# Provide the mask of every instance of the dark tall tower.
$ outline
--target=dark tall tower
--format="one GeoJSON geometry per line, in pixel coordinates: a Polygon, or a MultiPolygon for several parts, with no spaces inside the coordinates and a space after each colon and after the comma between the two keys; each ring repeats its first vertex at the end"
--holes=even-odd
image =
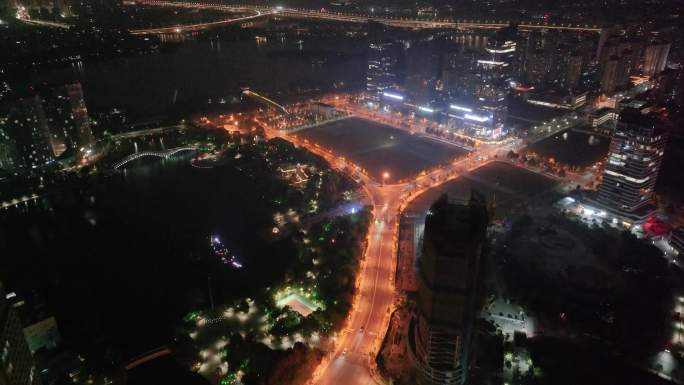
{"type": "Polygon", "coordinates": [[[0,385],[36,385],[41,384],[40,377],[34,365],[30,350],[26,342],[20,321],[6,298],[6,294],[0,282],[0,385]]]}
{"type": "Polygon", "coordinates": [[[620,74],[621,62],[619,57],[613,55],[606,62],[603,67],[603,70],[601,78],[601,91],[606,94],[610,94],[614,92],[618,86],[618,77],[620,74]]]}
{"type": "Polygon", "coordinates": [[[417,313],[409,326],[409,351],[419,383],[423,385],[447,385],[464,384],[467,375],[474,319],[476,311],[476,290],[479,272],[481,250],[485,241],[488,218],[485,201],[480,194],[473,192],[470,201],[466,204],[449,203],[446,194],[433,204],[426,219],[422,254],[418,262],[418,302],[417,313]]]}
{"type": "Polygon", "coordinates": [[[569,88],[573,89],[578,85],[580,78],[582,74],[583,63],[582,56],[577,53],[573,53],[567,60],[567,64],[565,78],[565,85],[569,88]]]}
{"type": "Polygon", "coordinates": [[[650,76],[652,76],[664,70],[667,63],[667,60],[670,49],[670,43],[664,41],[656,40],[647,45],[644,51],[643,68],[643,74],[650,76]]]}

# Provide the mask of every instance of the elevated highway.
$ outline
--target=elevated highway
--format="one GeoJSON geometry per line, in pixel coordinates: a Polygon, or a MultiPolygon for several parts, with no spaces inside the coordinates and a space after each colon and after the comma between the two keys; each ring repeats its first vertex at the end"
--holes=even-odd
{"type": "MultiPolygon", "coordinates": [[[[508,26],[512,22],[505,20],[469,20],[413,18],[392,17],[363,14],[357,14],[298,8],[272,7],[238,4],[220,4],[203,2],[183,1],[138,0],[135,4],[153,5],[171,7],[187,7],[203,9],[210,9],[231,11],[250,10],[258,13],[248,17],[229,20],[221,22],[198,24],[190,26],[183,26],[163,28],[164,32],[154,32],[162,29],[147,30],[147,33],[163,33],[187,31],[189,27],[194,31],[210,28],[244,20],[265,16],[273,16],[325,20],[355,23],[365,23],[372,21],[396,27],[415,29],[459,29],[463,30],[476,29],[499,29],[508,26]]],[[[568,23],[564,24],[554,24],[523,22],[517,25],[522,30],[559,30],[583,32],[600,32],[602,28],[596,25],[568,23]]]]}
{"type": "Polygon", "coordinates": [[[213,28],[250,21],[273,13],[273,10],[267,9],[261,9],[261,7],[238,6],[226,5],[214,5],[206,4],[199,6],[192,3],[172,2],[142,1],[136,4],[154,5],[165,7],[176,7],[206,9],[224,11],[228,14],[231,13],[250,13],[246,16],[232,17],[217,21],[202,23],[181,25],[165,27],[141,29],[130,30],[129,32],[134,35],[166,34],[179,33],[195,32],[207,29],[213,28]]]}

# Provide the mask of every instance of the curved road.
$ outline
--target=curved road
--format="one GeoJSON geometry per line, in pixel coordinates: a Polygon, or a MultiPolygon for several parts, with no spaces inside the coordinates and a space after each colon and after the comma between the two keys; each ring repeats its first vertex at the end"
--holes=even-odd
{"type": "Polygon", "coordinates": [[[131,30],[129,32],[134,35],[166,34],[198,31],[215,27],[218,27],[254,19],[271,14],[272,11],[263,10],[247,7],[234,6],[204,5],[200,6],[192,3],[154,2],[143,1],[140,3],[150,5],[163,6],[207,9],[220,10],[228,12],[248,12],[252,13],[251,15],[210,22],[194,24],[155,28],[131,30]]]}

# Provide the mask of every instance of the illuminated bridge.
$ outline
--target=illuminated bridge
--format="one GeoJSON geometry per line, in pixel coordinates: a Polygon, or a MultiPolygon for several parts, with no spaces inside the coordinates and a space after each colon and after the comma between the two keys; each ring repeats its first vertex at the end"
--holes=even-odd
{"type": "MultiPolygon", "coordinates": [[[[443,19],[425,19],[381,16],[335,12],[323,10],[302,9],[298,8],[270,7],[250,5],[225,5],[201,2],[183,1],[176,2],[149,0],[138,0],[138,4],[180,7],[190,7],[204,9],[223,9],[229,11],[240,11],[251,10],[259,13],[249,18],[271,15],[277,15],[281,17],[287,17],[328,20],[358,23],[365,23],[369,21],[373,21],[391,26],[416,29],[423,29],[434,28],[445,29],[450,28],[466,30],[473,29],[499,29],[510,25],[510,21],[504,20],[465,20],[443,19]]],[[[522,30],[561,30],[587,32],[601,32],[601,27],[596,25],[580,24],[570,24],[521,23],[517,26],[522,30]]],[[[196,30],[214,27],[214,23],[208,23],[191,26],[196,30]]],[[[167,28],[167,32],[186,30],[186,26],[167,28]]]]}
{"type": "Polygon", "coordinates": [[[246,96],[254,99],[262,103],[272,107],[280,111],[286,115],[289,115],[289,113],[285,107],[270,99],[248,89],[244,89],[242,93],[246,96]]]}
{"type": "Polygon", "coordinates": [[[158,158],[167,159],[172,156],[178,153],[183,152],[190,151],[194,151],[197,149],[194,147],[180,147],[162,151],[144,151],[135,153],[130,155],[126,157],[114,164],[114,169],[118,169],[123,166],[130,162],[143,157],[154,157],[158,158]]]}
{"type": "Polygon", "coordinates": [[[192,3],[180,2],[146,1],[142,1],[138,3],[151,5],[206,9],[217,10],[228,12],[235,12],[250,13],[250,15],[226,19],[212,22],[166,27],[144,29],[130,30],[130,33],[136,35],[162,34],[166,34],[188,32],[193,32],[252,20],[272,13],[271,9],[264,9],[260,7],[204,4],[200,5],[192,3]]]}

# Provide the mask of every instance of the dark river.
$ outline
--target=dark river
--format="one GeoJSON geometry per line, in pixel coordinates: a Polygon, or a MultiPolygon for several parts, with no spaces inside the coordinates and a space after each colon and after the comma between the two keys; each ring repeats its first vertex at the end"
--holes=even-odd
{"type": "Polygon", "coordinates": [[[183,42],[162,44],[160,51],[155,54],[126,57],[104,62],[85,63],[81,62],[74,63],[69,67],[33,73],[33,80],[60,81],[67,79],[77,79],[82,83],[88,108],[92,111],[107,111],[113,108],[124,109],[132,120],[196,112],[204,107],[221,103],[221,98],[228,104],[231,97],[239,96],[240,87],[247,87],[276,98],[305,97],[316,92],[338,89],[359,89],[365,86],[366,38],[348,37],[337,33],[322,35],[297,35],[293,33],[263,33],[242,31],[238,36],[217,37],[198,36],[183,42]],[[256,35],[266,37],[266,42],[257,42],[256,35]]]}

